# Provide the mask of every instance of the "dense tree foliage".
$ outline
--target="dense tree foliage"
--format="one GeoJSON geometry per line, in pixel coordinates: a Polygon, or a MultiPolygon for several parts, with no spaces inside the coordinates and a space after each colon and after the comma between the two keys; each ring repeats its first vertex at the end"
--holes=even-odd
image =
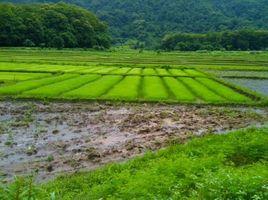
{"type": "Polygon", "coordinates": [[[268,31],[241,30],[236,31],[227,31],[215,33],[200,34],[188,33],[174,33],[166,34],[162,41],[161,48],[168,50],[196,51],[197,50],[264,50],[268,48],[268,31]]]}
{"type": "Polygon", "coordinates": [[[20,5],[15,5],[7,3],[2,3],[0,6],[0,46],[28,46],[51,47],[62,48],[66,47],[70,48],[74,47],[93,48],[91,47],[102,48],[108,48],[110,44],[110,39],[108,35],[106,25],[96,18],[93,14],[86,10],[77,6],[62,3],[52,4],[54,3],[44,4],[20,5]]]}
{"type": "MultiPolygon", "coordinates": [[[[124,41],[130,39],[135,39],[141,42],[145,42],[145,46],[151,45],[158,42],[156,39],[161,37],[168,32],[186,32],[201,33],[217,31],[234,30],[244,28],[268,28],[268,4],[267,0],[182,0],[63,0],[63,1],[76,4],[87,8],[93,11],[96,15],[109,24],[111,33],[117,42],[124,41]]],[[[56,2],[61,0],[6,0],[4,1],[23,2],[56,2]]]]}

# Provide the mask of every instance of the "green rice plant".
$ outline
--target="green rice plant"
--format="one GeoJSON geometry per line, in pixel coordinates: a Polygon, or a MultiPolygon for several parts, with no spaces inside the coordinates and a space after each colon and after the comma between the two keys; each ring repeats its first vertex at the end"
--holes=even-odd
{"type": "Polygon", "coordinates": [[[241,94],[226,86],[214,80],[207,78],[196,78],[197,82],[198,81],[207,87],[211,90],[223,97],[231,101],[240,102],[250,102],[251,100],[247,97],[241,94]]]}
{"type": "Polygon", "coordinates": [[[132,69],[129,67],[121,67],[123,68],[118,68],[110,73],[115,74],[121,75],[126,74],[132,69]]]}
{"type": "Polygon", "coordinates": [[[186,77],[182,77],[178,79],[188,86],[188,89],[189,87],[191,91],[200,98],[207,102],[226,102],[226,99],[218,95],[203,85],[201,84],[193,78],[186,77]]]}
{"type": "Polygon", "coordinates": [[[182,101],[187,101],[192,102],[196,100],[196,98],[194,94],[192,94],[190,90],[181,82],[175,78],[171,77],[164,77],[163,79],[171,92],[173,93],[177,100],[182,101]]]}
{"type": "Polygon", "coordinates": [[[123,77],[118,75],[105,75],[100,78],[81,87],[63,94],[62,97],[73,98],[87,99],[100,97],[100,96],[104,94],[111,88],[120,81],[123,77]]]}
{"type": "Polygon", "coordinates": [[[98,70],[102,68],[98,66],[99,67],[93,66],[95,67],[86,67],[85,69],[79,70],[77,71],[80,73],[93,73],[98,70]]]}
{"type": "Polygon", "coordinates": [[[171,75],[176,76],[189,76],[187,73],[180,69],[170,69],[167,71],[169,71],[171,75]]]}
{"type": "Polygon", "coordinates": [[[69,66],[67,67],[66,65],[63,71],[66,72],[72,72],[77,73],[81,71],[82,70],[88,69],[88,67],[84,66],[69,66]]]}
{"type": "Polygon", "coordinates": [[[168,93],[165,87],[161,78],[160,77],[152,76],[145,76],[143,79],[143,83],[142,87],[143,91],[143,99],[148,100],[167,100],[169,97],[168,93]]]}
{"type": "Polygon", "coordinates": [[[62,81],[47,85],[36,88],[32,90],[28,90],[28,91],[22,93],[20,96],[29,97],[35,96],[38,97],[56,97],[61,94],[68,91],[78,88],[87,83],[95,80],[101,76],[99,75],[80,75],[73,78],[62,81]]]}
{"type": "Polygon", "coordinates": [[[129,75],[141,75],[142,73],[142,68],[133,68],[126,74],[129,75]]]}
{"type": "Polygon", "coordinates": [[[100,69],[95,71],[94,72],[94,73],[103,74],[112,73],[115,69],[116,71],[117,67],[108,67],[104,66],[106,67],[100,67],[100,69]]]}
{"type": "Polygon", "coordinates": [[[142,74],[143,75],[157,75],[155,70],[152,68],[144,68],[142,74]]]}
{"type": "Polygon", "coordinates": [[[79,75],[71,74],[65,74],[63,75],[55,76],[51,76],[49,77],[36,80],[32,80],[22,81],[12,85],[8,85],[1,87],[0,88],[0,95],[13,95],[18,94],[27,90],[29,90],[46,85],[51,84],[56,82],[65,80],[79,75]]]}
{"type": "Polygon", "coordinates": [[[39,78],[45,77],[51,75],[50,73],[33,73],[17,72],[0,72],[0,80],[3,81],[20,81],[39,78]]]}
{"type": "Polygon", "coordinates": [[[184,69],[184,72],[191,76],[207,76],[205,74],[201,72],[194,69],[184,69]]]}
{"type": "Polygon", "coordinates": [[[167,69],[157,68],[155,68],[156,71],[158,75],[163,76],[169,76],[170,74],[167,69]]]}
{"type": "Polygon", "coordinates": [[[134,100],[138,98],[140,82],[141,82],[141,76],[126,76],[123,80],[113,87],[108,93],[103,96],[102,97],[102,98],[109,99],[128,100],[134,100]]]}

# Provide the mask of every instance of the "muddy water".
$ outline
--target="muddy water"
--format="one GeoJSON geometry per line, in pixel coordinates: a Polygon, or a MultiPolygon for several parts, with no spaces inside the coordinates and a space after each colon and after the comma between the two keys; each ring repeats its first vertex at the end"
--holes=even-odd
{"type": "Polygon", "coordinates": [[[58,103],[22,102],[0,102],[0,174],[4,180],[9,181],[16,175],[36,174],[36,181],[45,181],[54,177],[64,172],[71,172],[94,169],[104,164],[111,162],[119,162],[141,154],[147,150],[156,150],[167,145],[172,141],[184,141],[188,138],[194,135],[199,135],[208,132],[222,131],[231,129],[245,127],[254,124],[263,122],[267,120],[267,110],[263,109],[221,107],[183,106],[147,104],[132,105],[128,104],[114,105],[91,103],[58,103]]]}

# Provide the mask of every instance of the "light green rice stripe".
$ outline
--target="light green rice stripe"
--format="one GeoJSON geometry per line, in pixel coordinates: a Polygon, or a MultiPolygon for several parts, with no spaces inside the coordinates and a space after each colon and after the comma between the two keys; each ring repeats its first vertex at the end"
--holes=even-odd
{"type": "Polygon", "coordinates": [[[36,80],[32,80],[22,81],[17,83],[13,85],[11,85],[0,87],[0,94],[3,95],[13,95],[18,94],[24,91],[33,89],[41,86],[50,84],[56,82],[68,79],[78,75],[70,74],[63,74],[65,75],[55,76],[36,80]]]}
{"type": "Polygon", "coordinates": [[[23,93],[22,92],[22,96],[28,96],[47,97],[56,97],[61,94],[63,93],[79,87],[83,85],[100,77],[101,76],[95,75],[78,75],[76,77],[62,81],[44,86],[36,88],[37,89],[30,90],[23,93]]]}

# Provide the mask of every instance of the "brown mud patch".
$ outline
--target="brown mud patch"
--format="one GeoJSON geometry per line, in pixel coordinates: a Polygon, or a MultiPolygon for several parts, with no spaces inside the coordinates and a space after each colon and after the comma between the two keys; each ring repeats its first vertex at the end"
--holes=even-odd
{"type": "Polygon", "coordinates": [[[201,106],[160,105],[154,104],[130,104],[112,105],[93,103],[60,103],[20,102],[0,102],[0,174],[5,181],[10,181],[16,175],[25,175],[34,173],[38,182],[44,181],[50,179],[63,172],[71,172],[94,169],[106,163],[122,161],[141,154],[148,150],[156,150],[170,144],[172,141],[181,142],[194,135],[200,135],[209,132],[215,132],[228,130],[245,127],[256,124],[260,124],[267,120],[267,110],[264,108],[223,107],[201,106]]]}

